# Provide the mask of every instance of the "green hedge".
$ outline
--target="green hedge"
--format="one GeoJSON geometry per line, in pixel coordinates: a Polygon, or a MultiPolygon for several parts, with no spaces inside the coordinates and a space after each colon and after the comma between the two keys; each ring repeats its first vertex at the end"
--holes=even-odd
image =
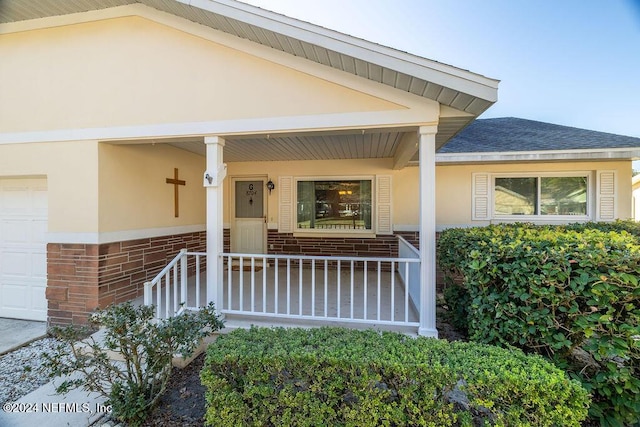
{"type": "Polygon", "coordinates": [[[640,419],[640,256],[636,222],[620,222],[608,224],[575,224],[567,226],[536,226],[528,224],[502,225],[479,228],[447,230],[440,235],[438,253],[440,266],[448,277],[448,286],[459,286],[456,291],[449,290],[447,303],[457,312],[468,315],[466,321],[457,319],[467,327],[470,339],[489,344],[518,346],[528,352],[535,351],[549,358],[583,384],[594,395],[590,415],[605,425],[628,425],[640,419]]]}
{"type": "Polygon", "coordinates": [[[512,426],[578,426],[587,415],[588,395],[578,382],[568,379],[564,373],[538,356],[528,356],[516,349],[509,350],[473,343],[451,343],[441,340],[413,338],[400,334],[326,327],[318,329],[265,329],[237,330],[221,337],[209,347],[201,378],[207,389],[206,424],[213,426],[455,426],[487,425],[512,426]]]}

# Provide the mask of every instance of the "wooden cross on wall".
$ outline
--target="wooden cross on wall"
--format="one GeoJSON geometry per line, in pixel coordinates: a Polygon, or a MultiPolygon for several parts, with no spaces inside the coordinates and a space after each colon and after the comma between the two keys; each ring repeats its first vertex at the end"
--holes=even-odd
{"type": "Polygon", "coordinates": [[[174,203],[175,217],[179,217],[179,195],[178,191],[179,185],[186,186],[186,181],[178,179],[178,168],[174,168],[174,178],[166,178],[166,184],[174,184],[174,203]]]}

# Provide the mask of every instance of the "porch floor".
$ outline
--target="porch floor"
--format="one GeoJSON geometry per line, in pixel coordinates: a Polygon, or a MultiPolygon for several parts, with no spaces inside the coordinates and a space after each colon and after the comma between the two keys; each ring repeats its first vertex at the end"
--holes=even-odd
{"type": "MultiPolygon", "coordinates": [[[[222,311],[226,316],[227,328],[247,327],[253,324],[264,326],[312,326],[322,324],[406,331],[413,328],[405,323],[418,323],[419,316],[410,300],[406,298],[404,286],[398,274],[387,271],[367,271],[365,280],[365,272],[360,269],[341,268],[339,278],[337,269],[329,269],[325,272],[318,268],[303,267],[302,271],[295,265],[290,266],[290,280],[287,284],[287,267],[281,265],[276,268],[272,264],[264,269],[256,265],[253,280],[249,265],[242,270],[235,265],[231,272],[225,267],[224,274],[222,311]],[[394,325],[393,322],[404,322],[406,325],[394,325]]],[[[187,307],[196,307],[196,276],[188,278],[187,307]]],[[[202,272],[199,279],[200,306],[206,305],[206,272],[202,272]]],[[[164,309],[166,295],[164,285],[161,294],[160,307],[164,309]]],[[[137,304],[143,304],[143,297],[136,299],[137,304]]],[[[173,302],[173,289],[168,296],[173,302]]],[[[155,292],[152,303],[157,304],[155,292]]]]}

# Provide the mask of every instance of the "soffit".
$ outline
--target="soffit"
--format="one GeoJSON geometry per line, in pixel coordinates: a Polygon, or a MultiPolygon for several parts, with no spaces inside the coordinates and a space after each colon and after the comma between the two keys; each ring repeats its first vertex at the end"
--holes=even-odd
{"type": "MultiPolygon", "coordinates": [[[[372,132],[368,131],[364,133],[336,134],[313,134],[281,135],[253,137],[239,137],[225,138],[224,157],[224,162],[259,161],[333,160],[341,159],[386,158],[393,157],[403,134],[401,131],[381,132],[372,132]]],[[[158,140],[154,143],[163,143],[205,156],[206,148],[201,137],[158,140]]],[[[122,141],[113,143],[123,144],[132,143],[140,143],[140,141],[122,141]]]]}

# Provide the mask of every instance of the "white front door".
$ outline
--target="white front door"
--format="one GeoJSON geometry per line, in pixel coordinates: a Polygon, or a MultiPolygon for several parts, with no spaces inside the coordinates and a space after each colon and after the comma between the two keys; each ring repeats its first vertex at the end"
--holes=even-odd
{"type": "Polygon", "coordinates": [[[234,201],[233,205],[234,219],[234,226],[232,232],[232,251],[239,253],[266,253],[266,214],[265,191],[266,179],[246,178],[234,178],[232,181],[234,188],[234,201]]]}
{"type": "Polygon", "coordinates": [[[45,321],[47,314],[47,304],[45,294],[47,279],[46,252],[47,212],[47,179],[0,179],[0,317],[45,321]]]}

